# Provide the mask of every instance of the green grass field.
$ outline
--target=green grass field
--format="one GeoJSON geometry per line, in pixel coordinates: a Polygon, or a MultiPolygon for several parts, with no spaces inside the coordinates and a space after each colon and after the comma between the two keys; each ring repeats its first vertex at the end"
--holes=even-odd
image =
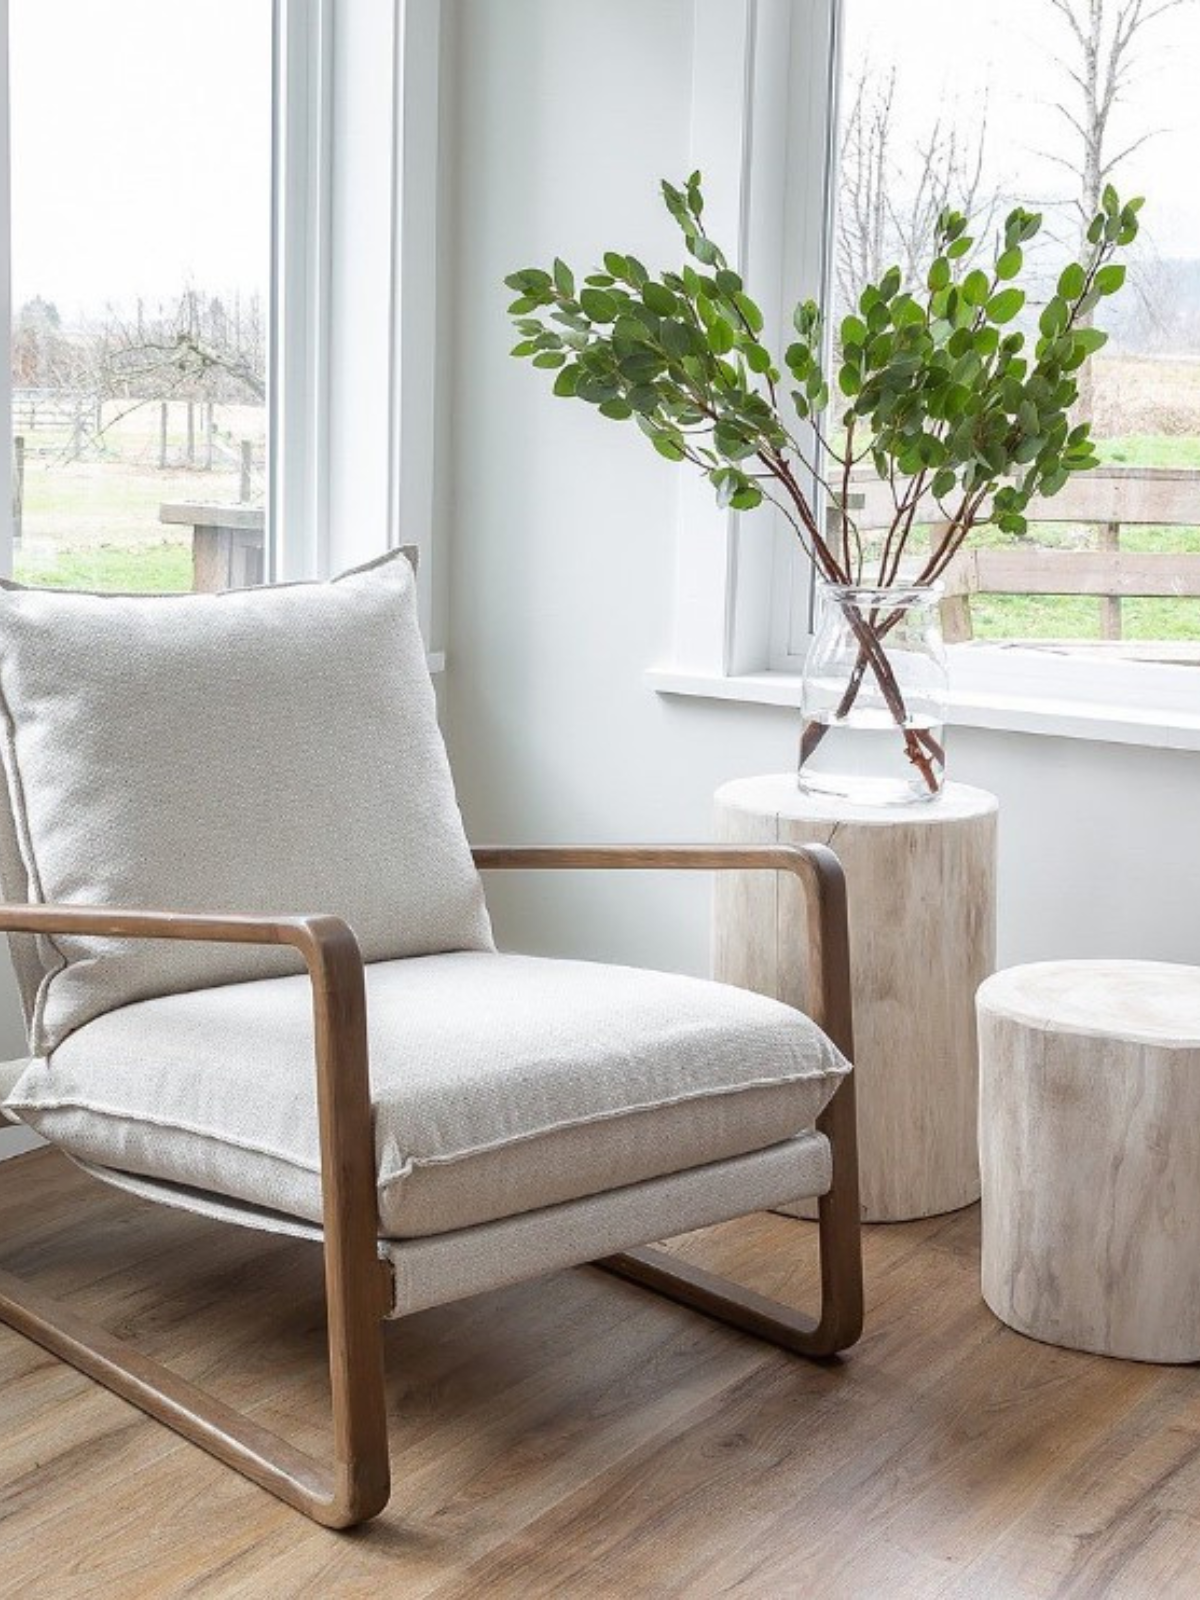
{"type": "Polygon", "coordinates": [[[56,587],[76,587],[143,592],[191,589],[191,535],[187,526],[163,524],[158,513],[164,502],[237,503],[240,490],[239,474],[229,456],[242,436],[253,439],[260,459],[265,423],[261,407],[223,407],[219,435],[226,448],[215,453],[213,471],[184,466],[186,442],[182,429],[183,407],[173,408],[166,469],[158,469],[158,410],[156,405],[137,409],[114,423],[104,435],[104,449],[78,461],[65,460],[68,437],[65,430],[39,429],[27,434],[21,540],[15,552],[14,573],[20,581],[56,587]]]}
{"type": "MultiPolygon", "coordinates": [[[[192,581],[190,538],[187,528],[163,525],[158,510],[166,502],[232,503],[238,499],[238,477],[227,465],[210,472],[152,465],[158,454],[149,413],[132,418],[112,435],[113,458],[67,463],[43,436],[40,451],[27,457],[22,542],[14,564],[20,580],[53,586],[148,591],[189,589],[192,581]]],[[[975,636],[982,639],[1099,639],[1101,602],[1090,597],[986,596],[972,601],[975,636]]],[[[1134,641],[1200,640],[1200,600],[1144,599],[1123,602],[1123,636],[1134,641]]],[[[1100,441],[1100,453],[1105,463],[1200,469],[1200,435],[1143,434],[1100,441]]],[[[1168,526],[1123,528],[1122,548],[1131,551],[1200,553],[1200,528],[1168,526]]],[[[1096,530],[1053,524],[1031,530],[1032,541],[1046,548],[1087,548],[1096,530]]],[[[977,537],[980,544],[1011,545],[1011,538],[985,528],[977,537]]],[[[261,414],[233,420],[242,431],[262,427],[261,414]]],[[[182,454],[182,441],[174,435],[169,442],[174,458],[182,454]]]]}

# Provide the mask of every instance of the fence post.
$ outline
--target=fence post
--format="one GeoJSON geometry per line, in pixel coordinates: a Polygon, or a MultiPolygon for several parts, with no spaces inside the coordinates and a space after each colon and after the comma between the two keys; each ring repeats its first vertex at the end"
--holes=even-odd
{"type": "Polygon", "coordinates": [[[159,464],[160,470],[164,470],[167,465],[168,413],[168,402],[164,400],[160,405],[160,427],[159,464]]]}
{"type": "Polygon", "coordinates": [[[210,400],[206,402],[205,421],[205,470],[209,472],[213,471],[214,457],[214,433],[215,429],[214,414],[214,402],[210,400]]]}
{"type": "MultiPolygon", "coordinates": [[[[1101,599],[1101,613],[1100,626],[1101,638],[1105,640],[1120,640],[1122,636],[1122,604],[1119,596],[1106,596],[1101,599]]],[[[1108,522],[1099,526],[1098,546],[1101,550],[1118,551],[1120,546],[1120,523],[1108,522]]]]}
{"type": "Polygon", "coordinates": [[[194,467],[195,461],[195,402],[190,398],[186,404],[186,439],[187,463],[189,467],[194,467]]]}
{"type": "Polygon", "coordinates": [[[13,515],[13,538],[14,546],[19,546],[22,540],[25,463],[25,437],[17,434],[14,439],[13,515]]]}
{"type": "Polygon", "coordinates": [[[251,483],[253,442],[248,439],[242,439],[240,443],[240,502],[247,505],[251,498],[251,483]]]}

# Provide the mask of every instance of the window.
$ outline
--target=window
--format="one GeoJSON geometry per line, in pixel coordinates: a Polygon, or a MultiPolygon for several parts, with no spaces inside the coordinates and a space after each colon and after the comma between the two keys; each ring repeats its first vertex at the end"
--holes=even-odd
{"type": "MultiPolygon", "coordinates": [[[[1025,543],[980,552],[1020,563],[1027,552],[1073,563],[1068,594],[971,595],[972,641],[952,650],[953,720],[979,726],[1200,749],[1196,667],[1200,660],[1200,489],[1200,214],[1188,183],[1200,139],[1200,109],[1187,78],[1200,51],[1200,8],[1167,4],[1133,8],[1102,0],[984,0],[972,5],[967,51],[958,0],[696,0],[691,159],[705,172],[715,231],[731,241],[777,340],[786,344],[791,306],[803,296],[848,301],[858,274],[895,255],[920,269],[920,218],[936,207],[940,185],[986,220],[1013,202],[1038,203],[1061,246],[1077,227],[1078,154],[1087,120],[1077,103],[1080,43],[1072,29],[1099,12],[1109,51],[1114,17],[1143,19],[1115,65],[1116,97],[1104,128],[1103,160],[1124,192],[1147,195],[1139,257],[1107,331],[1112,335],[1088,397],[1108,472],[1070,523],[1041,521],[1025,543]],[[1102,592],[1115,570],[1131,599],[1102,592]],[[1134,596],[1137,583],[1167,592],[1134,596]]],[[[670,660],[646,676],[659,691],[795,706],[811,622],[812,574],[790,534],[765,511],[717,515],[702,490],[681,482],[674,627],[670,660]]]]}
{"type": "MultiPolygon", "coordinates": [[[[1100,311],[1109,341],[1086,374],[1075,414],[1091,422],[1104,466],[1092,481],[1080,477],[1047,503],[1028,535],[1014,538],[986,528],[975,539],[979,554],[959,561],[959,580],[974,587],[968,614],[975,639],[1102,646],[1103,653],[1200,661],[1200,209],[1195,205],[1193,172],[1200,124],[1190,65],[1200,56],[1200,13],[1194,7],[1136,6],[1078,0],[981,0],[972,7],[970,51],[962,49],[961,10],[945,0],[845,0],[841,57],[840,157],[834,244],[834,322],[855,305],[862,285],[896,261],[911,281],[924,281],[935,217],[945,203],[965,210],[981,243],[1015,203],[1031,204],[1045,214],[1028,321],[1053,290],[1052,265],[1070,256],[1106,182],[1146,197],[1143,232],[1134,249],[1125,293],[1100,311]]],[[[865,480],[867,523],[873,497],[865,480]]]]}
{"type": "Polygon", "coordinates": [[[268,385],[271,312],[273,0],[106,0],[9,0],[13,489],[13,571],[25,583],[126,590],[183,590],[261,581],[268,510],[268,385]]]}

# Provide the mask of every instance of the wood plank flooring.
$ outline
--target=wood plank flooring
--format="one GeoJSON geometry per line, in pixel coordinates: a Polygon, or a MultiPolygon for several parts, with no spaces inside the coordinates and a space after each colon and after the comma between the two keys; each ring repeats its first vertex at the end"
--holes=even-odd
{"type": "MultiPolygon", "coordinates": [[[[384,1518],[348,1536],[321,1531],[2,1326],[0,1330],[0,1596],[55,1600],[83,1597],[434,1597],[438,1600],[747,1596],[755,1600],[932,1599],[1200,1596],[1200,1373],[1123,1364],[1034,1344],[998,1325],[978,1299],[978,1214],[974,1211],[867,1232],[868,1334],[843,1362],[819,1367],[770,1349],[592,1269],[574,1271],[391,1324],[387,1341],[395,1497],[384,1518]]],[[[39,1151],[0,1165],[0,1267],[26,1275],[310,1449],[321,1448],[325,1424],[319,1255],[311,1247],[208,1224],[129,1199],[90,1181],[54,1152],[39,1151]]],[[[791,1219],[762,1215],[680,1242],[686,1254],[799,1304],[813,1301],[814,1229],[791,1219]]]]}

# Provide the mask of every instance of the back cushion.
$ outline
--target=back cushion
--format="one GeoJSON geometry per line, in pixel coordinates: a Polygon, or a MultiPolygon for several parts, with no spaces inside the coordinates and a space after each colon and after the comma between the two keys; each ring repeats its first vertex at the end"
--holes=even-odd
{"type": "MultiPolygon", "coordinates": [[[[412,568],[399,552],[331,582],[198,595],[127,597],[10,589],[0,592],[0,741],[23,871],[2,886],[8,898],[181,911],[339,914],[353,926],[367,960],[493,947],[485,904],[457,808],[418,626],[412,568]]],[[[298,970],[295,953],[271,948],[58,936],[37,942],[43,970],[31,1018],[31,1049],[43,1055],[85,1021],[137,999],[298,970]]]]}

